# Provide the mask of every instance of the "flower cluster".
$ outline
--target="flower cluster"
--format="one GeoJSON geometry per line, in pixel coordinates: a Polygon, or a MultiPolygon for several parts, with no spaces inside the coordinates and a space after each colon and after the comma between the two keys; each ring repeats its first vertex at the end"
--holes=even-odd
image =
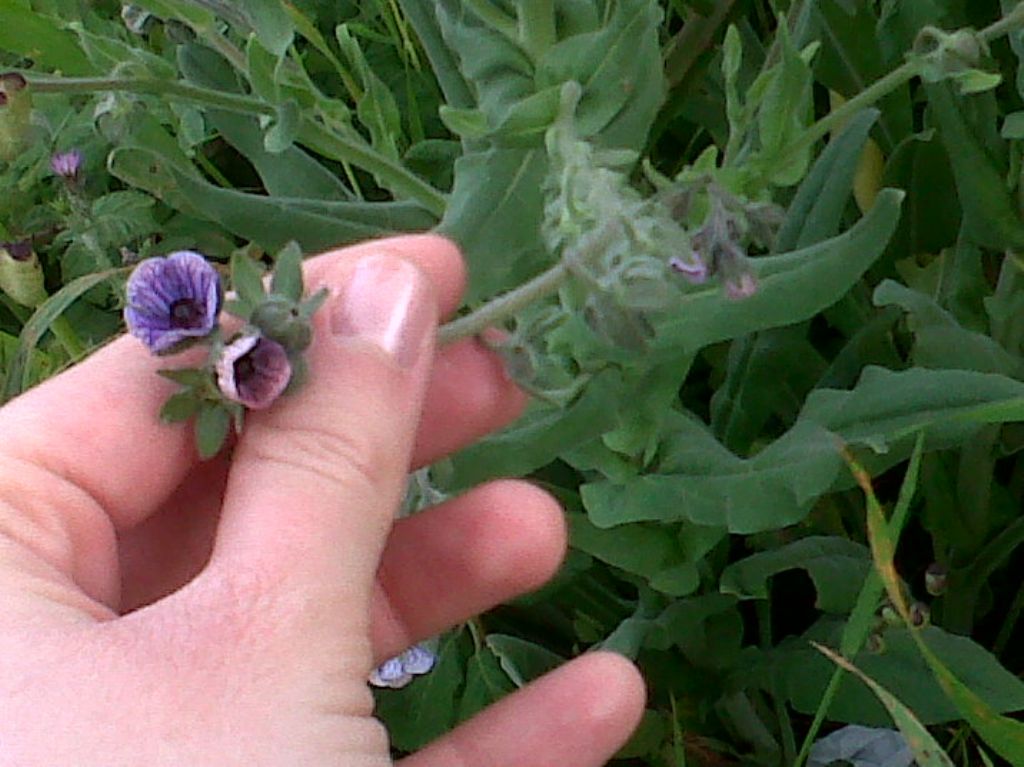
{"type": "Polygon", "coordinates": [[[161,415],[166,421],[183,420],[195,415],[200,453],[207,457],[218,452],[227,434],[224,425],[232,416],[238,429],[245,410],[265,409],[299,381],[304,370],[302,355],[311,342],[310,318],[326,296],[324,292],[303,300],[300,250],[290,245],[277,257],[270,293],[265,290],[259,266],[247,255],[239,252],[232,261],[231,272],[235,297],[225,305],[220,272],[199,253],[181,250],[164,257],[150,258],[138,264],[127,282],[124,316],[129,332],[143,342],[151,352],[160,356],[174,354],[201,343],[210,347],[207,359],[201,367],[160,372],[185,388],[169,399],[161,415]],[[242,328],[227,339],[218,321],[222,307],[245,322],[242,328]]]}
{"type": "Polygon", "coordinates": [[[437,660],[437,654],[424,645],[415,645],[397,656],[386,661],[370,673],[369,682],[372,686],[385,688],[398,689],[406,686],[416,676],[425,674],[432,670],[437,660]]]}

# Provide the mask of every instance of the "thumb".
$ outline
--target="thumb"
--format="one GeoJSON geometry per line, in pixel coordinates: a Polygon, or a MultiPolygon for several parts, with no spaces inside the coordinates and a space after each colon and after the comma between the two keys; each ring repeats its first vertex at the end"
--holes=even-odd
{"type": "MultiPolygon", "coordinates": [[[[308,622],[319,630],[336,631],[340,620],[350,629],[365,624],[378,560],[403,492],[432,355],[437,319],[437,302],[428,279],[409,261],[379,252],[350,264],[336,264],[310,289],[329,288],[330,298],[314,317],[314,340],[307,354],[310,375],[296,395],[282,398],[269,411],[250,414],[235,451],[226,489],[221,522],[207,574],[237,582],[231,591],[256,603],[274,603],[315,605],[308,622]]],[[[273,616],[294,621],[302,616],[273,616]]]]}

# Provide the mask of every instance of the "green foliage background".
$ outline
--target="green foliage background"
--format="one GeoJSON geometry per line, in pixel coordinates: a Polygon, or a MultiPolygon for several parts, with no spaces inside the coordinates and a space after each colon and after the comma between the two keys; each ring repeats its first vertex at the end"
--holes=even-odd
{"type": "MultiPolygon", "coordinates": [[[[46,294],[21,301],[16,286],[33,281],[0,253],[0,372],[8,399],[118,333],[121,285],[132,260],[185,247],[224,261],[240,249],[258,259],[296,240],[305,253],[388,233],[437,229],[461,244],[470,267],[467,312],[559,263],[542,228],[560,166],[550,140],[568,81],[582,86],[572,130],[595,151],[624,158],[632,188],[653,196],[658,178],[684,184],[708,177],[748,203],[775,203],[786,210],[772,247],[750,253],[760,289],[746,301],[727,298],[718,284],[679,288],[671,304],[652,315],[642,350],[617,347],[593,324],[574,316],[531,344],[532,363],[557,365],[562,396],[537,401],[518,423],[432,468],[432,489],[449,495],[496,476],[530,476],[565,505],[573,549],[554,583],[440,638],[436,670],[402,690],[381,692],[377,703],[398,752],[410,751],[567,658],[595,647],[618,650],[639,662],[651,686],[647,717],[619,763],[653,765],[800,764],[816,735],[844,722],[900,727],[915,738],[934,737],[956,764],[1024,763],[1020,723],[1002,714],[1024,710],[1022,608],[1024,449],[1024,224],[1021,219],[1024,122],[1024,21],[1011,0],[453,0],[293,1],[139,0],[133,4],[63,0],[0,0],[0,59],[29,78],[32,115],[0,115],[0,241],[32,241],[46,294]],[[878,522],[869,541],[865,497],[848,462],[858,461],[885,507],[894,504],[913,453],[899,524],[878,522]],[[931,609],[927,629],[880,619],[884,582],[931,609]],[[983,43],[938,55],[926,29],[985,29],[983,43]],[[52,151],[83,151],[82,184],[71,191],[48,170],[52,151]],[[836,649],[907,708],[895,707],[813,648],[811,640],[836,649]],[[923,574],[933,562],[948,569],[948,587],[929,596],[923,574]],[[879,557],[879,540],[891,543],[899,585],[879,557]]],[[[563,285],[562,303],[580,300],[563,285]]]]}

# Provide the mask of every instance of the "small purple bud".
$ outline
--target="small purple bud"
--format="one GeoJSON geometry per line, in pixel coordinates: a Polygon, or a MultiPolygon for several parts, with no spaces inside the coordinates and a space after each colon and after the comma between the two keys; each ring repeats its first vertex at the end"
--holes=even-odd
{"type": "Polygon", "coordinates": [[[189,251],[178,251],[165,258],[152,258],[144,260],[133,271],[127,283],[127,300],[124,316],[130,332],[141,340],[153,353],[162,354],[178,351],[182,343],[209,335],[215,326],[221,302],[220,279],[217,270],[200,254],[189,251]]]}
{"type": "Polygon", "coordinates": [[[680,274],[689,282],[696,285],[703,284],[708,278],[709,274],[709,270],[705,262],[695,252],[690,259],[684,259],[678,256],[672,257],[669,261],[669,265],[672,270],[680,274]]]}
{"type": "Polygon", "coordinates": [[[752,296],[758,291],[758,283],[756,278],[751,272],[743,272],[733,277],[726,280],[724,286],[727,297],[734,300],[742,300],[752,296]]]}
{"type": "Polygon", "coordinates": [[[71,181],[77,180],[81,166],[82,160],[82,153],[76,149],[66,152],[59,152],[52,155],[50,162],[51,170],[57,175],[71,181]]]}
{"type": "Polygon", "coordinates": [[[229,399],[256,410],[268,408],[286,389],[292,377],[292,367],[286,351],[279,343],[263,336],[246,334],[226,346],[216,364],[218,385],[222,393],[229,399]]]}

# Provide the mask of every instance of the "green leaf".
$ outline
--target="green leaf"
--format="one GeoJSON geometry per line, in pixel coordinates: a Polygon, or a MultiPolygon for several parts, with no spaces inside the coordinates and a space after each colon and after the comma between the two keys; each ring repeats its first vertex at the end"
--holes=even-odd
{"type": "Polygon", "coordinates": [[[357,101],[357,113],[362,124],[370,133],[372,146],[380,153],[396,161],[399,156],[398,142],[403,133],[400,111],[391,90],[374,71],[355,37],[349,31],[347,25],[339,25],[335,30],[335,35],[342,53],[358,77],[363,91],[357,101]]]}
{"type": "Polygon", "coordinates": [[[126,182],[147,190],[169,205],[189,215],[219,224],[237,236],[253,241],[272,252],[293,240],[297,241],[305,252],[313,253],[346,244],[383,235],[426,230],[435,223],[434,216],[416,204],[403,202],[364,203],[294,198],[274,198],[217,187],[179,169],[162,156],[140,148],[126,147],[113,150],[110,160],[111,173],[126,182]]]}
{"type": "Polygon", "coordinates": [[[616,371],[610,370],[597,375],[590,381],[577,401],[565,408],[542,408],[523,418],[515,427],[480,441],[455,455],[446,470],[439,471],[439,481],[446,491],[453,492],[480,484],[484,480],[499,477],[523,476],[557,458],[562,452],[595,439],[618,424],[620,403],[624,400],[622,379],[616,371]]]}
{"type": "Polygon", "coordinates": [[[666,455],[659,472],[647,474],[625,483],[593,482],[582,485],[581,496],[591,522],[600,527],[611,527],[631,522],[688,520],[701,526],[726,526],[733,533],[749,533],[786,527],[803,519],[819,496],[830,489],[843,464],[835,436],[814,424],[799,421],[791,430],[750,459],[741,459],[724,448],[701,426],[677,413],[666,416],[666,455]]]}
{"type": "Polygon", "coordinates": [[[219,403],[213,404],[207,403],[202,406],[195,421],[195,437],[197,450],[201,459],[206,460],[211,458],[218,454],[227,440],[232,420],[230,411],[219,403]]]}
{"type": "MultiPolygon", "coordinates": [[[[878,33],[879,21],[873,7],[861,2],[853,3],[850,10],[841,9],[839,0],[816,0],[811,7],[811,14],[814,21],[812,36],[821,41],[822,45],[814,69],[819,82],[848,99],[854,97],[883,76],[899,61],[891,61],[882,50],[882,41],[878,33]]],[[[912,113],[909,87],[897,89],[879,102],[882,117],[879,123],[879,138],[884,149],[889,152],[912,131],[912,113]]],[[[896,59],[901,59],[909,45],[900,44],[896,59]]],[[[912,5],[924,5],[925,0],[917,0],[912,5]]]]}
{"type": "Polygon", "coordinates": [[[242,301],[255,308],[266,296],[263,284],[263,269],[247,252],[240,250],[233,254],[230,265],[231,287],[242,301]]]}
{"type": "Polygon", "coordinates": [[[879,114],[877,110],[867,109],[855,116],[839,135],[830,142],[815,162],[788,208],[786,219],[778,233],[773,250],[782,253],[812,245],[837,234],[845,209],[853,190],[853,183],[858,161],[871,129],[879,114]]]}
{"type": "Polygon", "coordinates": [[[893,695],[846,659],[820,644],[814,643],[814,647],[839,666],[854,674],[869,687],[887,709],[909,746],[919,767],[954,767],[953,762],[909,708],[902,703],[893,695]]]}
{"type": "Polygon", "coordinates": [[[185,421],[194,416],[200,409],[203,402],[190,392],[180,392],[173,395],[166,400],[160,411],[160,420],[166,423],[171,423],[185,421]]]}
{"type": "Polygon", "coordinates": [[[777,416],[785,423],[792,423],[798,412],[803,398],[828,371],[820,353],[808,339],[808,328],[802,324],[763,331],[738,339],[730,345],[725,379],[711,398],[711,429],[724,446],[741,455],[746,455],[770,419],[777,416]]]}
{"type": "Polygon", "coordinates": [[[82,51],[74,34],[63,27],[58,20],[33,9],[28,5],[6,2],[0,5],[0,49],[32,59],[36,64],[49,70],[55,70],[66,76],[84,76],[96,74],[95,68],[82,51]]]}
{"type": "Polygon", "coordinates": [[[542,187],[549,168],[546,156],[541,150],[511,149],[495,149],[485,152],[475,152],[464,155],[456,162],[454,186],[446,213],[438,229],[455,240],[460,246],[468,262],[470,280],[466,301],[471,304],[521,284],[551,263],[542,240],[540,231],[544,201],[542,187]]]}
{"type": "Polygon", "coordinates": [[[956,182],[958,196],[964,212],[964,230],[977,244],[999,250],[1024,248],[1024,227],[1004,180],[1006,173],[990,155],[968,120],[960,100],[952,94],[952,86],[946,83],[924,84],[929,102],[951,162],[956,182]]]}
{"type": "Polygon", "coordinates": [[[275,120],[266,133],[264,139],[264,147],[270,154],[278,154],[286,150],[294,144],[301,124],[301,116],[298,104],[290,99],[278,105],[275,120]]]}
{"type": "Polygon", "coordinates": [[[254,26],[257,36],[264,47],[278,57],[283,57],[291,43],[294,35],[294,25],[285,8],[279,0],[243,0],[241,4],[254,26]]]}
{"type": "Polygon", "coordinates": [[[816,607],[824,611],[844,615],[852,609],[864,579],[871,570],[870,553],[864,545],[843,538],[820,536],[812,536],[744,558],[728,566],[721,575],[720,591],[743,598],[768,599],[768,579],[781,572],[796,569],[806,570],[814,583],[817,593],[816,607]]]}
{"type": "MultiPolygon", "coordinates": [[[[329,200],[351,199],[353,195],[335,174],[301,149],[293,145],[277,153],[270,153],[264,146],[264,132],[258,118],[221,110],[209,109],[203,111],[206,119],[222,138],[247,158],[253,165],[269,195],[276,197],[302,197],[329,200]]],[[[210,49],[194,43],[179,46],[177,55],[179,68],[189,81],[207,88],[234,93],[243,93],[236,74],[227,61],[210,49]]]]}
{"type": "Polygon", "coordinates": [[[285,297],[296,302],[301,301],[303,294],[303,287],[302,266],[303,254],[299,245],[293,241],[287,244],[275,257],[271,286],[271,292],[285,297]]]}
{"type": "MultiPolygon", "coordinates": [[[[963,678],[968,679],[967,685],[942,661],[940,645],[929,639],[927,632],[910,629],[909,634],[943,690],[959,712],[994,750],[1012,763],[1019,764],[1024,757],[1024,723],[1000,716],[999,710],[1016,710],[1024,706],[1024,683],[996,664],[996,668],[1004,675],[1002,687],[996,691],[986,690],[982,696],[977,691],[983,687],[972,678],[981,670],[982,663],[977,661],[969,665],[963,678]],[[1004,696],[1014,695],[1019,699],[1015,704],[1005,705],[1004,696]]],[[[859,468],[853,466],[867,498],[867,518],[869,539],[876,567],[891,601],[906,624],[910,625],[909,610],[903,588],[896,571],[895,556],[897,539],[886,523],[883,512],[870,483],[859,468]]],[[[912,491],[918,481],[915,471],[908,471],[903,485],[912,491]]],[[[909,496],[909,492],[901,492],[901,496],[909,496]]]]}
{"type": "MultiPolygon", "coordinates": [[[[516,689],[516,685],[511,681],[495,654],[487,644],[478,648],[467,662],[464,687],[458,700],[456,720],[460,723],[470,718],[516,689]]],[[[434,701],[425,705],[437,705],[434,701]]]]}
{"type": "Polygon", "coordinates": [[[807,399],[799,420],[816,423],[835,433],[847,444],[867,446],[879,453],[892,452],[898,443],[909,445],[909,440],[918,430],[925,429],[929,449],[957,444],[982,424],[1024,420],[1024,384],[1004,376],[959,370],[929,370],[917,368],[896,372],[870,366],[852,391],[816,390],[807,399]]]}
{"type": "Polygon", "coordinates": [[[594,137],[599,145],[641,150],[667,91],[658,37],[663,13],[659,3],[654,0],[621,0],[612,6],[605,22],[599,30],[574,35],[560,41],[545,52],[536,73],[538,90],[574,81],[583,85],[583,95],[576,114],[575,126],[582,138],[594,137]]]}
{"type": "Polygon", "coordinates": [[[603,530],[593,525],[583,514],[568,514],[568,519],[571,546],[600,560],[631,573],[651,578],[674,560],[679,560],[682,555],[674,531],[666,526],[635,524],[621,526],[613,530],[603,530]]]}
{"type": "Polygon", "coordinates": [[[902,193],[891,189],[880,192],[871,211],[852,228],[840,236],[788,254],[751,259],[760,285],[758,291],[749,298],[737,302],[725,297],[718,286],[712,285],[687,292],[672,311],[671,316],[659,323],[658,335],[653,344],[654,348],[670,347],[695,351],[715,342],[732,339],[754,331],[794,323],[811,317],[840,299],[882,254],[896,226],[902,193]]]}
{"type": "Polygon", "coordinates": [[[39,306],[22,328],[19,338],[17,350],[7,369],[3,392],[3,402],[7,401],[23,391],[28,384],[30,373],[29,361],[33,351],[44,334],[69,306],[88,291],[117,275],[125,273],[128,269],[120,268],[95,273],[83,276],[65,285],[39,306]]]}
{"type": "MultiPolygon", "coordinates": [[[[850,660],[879,683],[892,690],[899,690],[902,701],[927,725],[959,721],[964,715],[946,694],[921,653],[912,634],[918,634],[944,664],[996,711],[1016,711],[1024,707],[1024,684],[1001,665],[991,653],[973,640],[931,626],[923,629],[890,628],[882,634],[884,648],[880,653],[861,649],[850,660]]],[[[836,647],[845,622],[831,617],[822,620],[803,636],[790,638],[769,652],[771,672],[781,681],[780,688],[797,711],[811,714],[817,709],[823,691],[835,668],[807,645],[809,640],[836,647]]],[[[828,711],[830,721],[880,726],[887,724],[887,716],[867,689],[845,677],[828,711]]]]}
{"type": "Polygon", "coordinates": [[[186,387],[193,388],[203,388],[210,382],[210,373],[201,369],[193,368],[183,368],[181,369],[160,369],[155,372],[162,377],[186,387]]]}
{"type": "Polygon", "coordinates": [[[541,645],[512,636],[499,634],[489,634],[484,641],[499,661],[501,668],[517,687],[521,687],[562,665],[565,659],[541,645]]]}
{"type": "MultiPolygon", "coordinates": [[[[444,99],[450,107],[461,109],[471,107],[475,102],[470,87],[459,68],[456,52],[445,41],[437,12],[438,4],[426,4],[418,0],[397,0],[404,16],[414,29],[418,40],[425,50],[435,77],[444,95],[444,99]]],[[[452,7],[452,0],[445,0],[445,7],[452,7]]]]}
{"type": "Polygon", "coordinates": [[[928,368],[959,369],[1016,376],[1024,371],[1020,360],[1010,354],[990,336],[963,328],[952,315],[944,310],[929,296],[886,279],[875,290],[873,301],[878,306],[897,305],[909,314],[909,326],[915,337],[915,344],[912,356],[917,365],[928,368]]]}

